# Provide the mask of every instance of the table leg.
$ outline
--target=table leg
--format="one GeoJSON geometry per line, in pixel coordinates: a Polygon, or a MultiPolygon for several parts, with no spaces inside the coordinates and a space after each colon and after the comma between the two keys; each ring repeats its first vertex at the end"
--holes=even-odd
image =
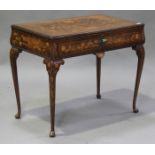
{"type": "Polygon", "coordinates": [[[49,80],[49,85],[50,101],[50,107],[51,123],[51,128],[49,136],[51,137],[55,137],[55,105],[56,89],[56,76],[58,71],[60,67],[60,65],[63,65],[64,63],[64,61],[63,60],[57,61],[53,61],[46,59],[45,58],[44,63],[46,66],[47,72],[48,70],[49,80]]]}
{"type": "Polygon", "coordinates": [[[17,64],[16,62],[19,55],[19,53],[23,52],[19,49],[15,48],[11,48],[10,53],[10,60],[12,72],[14,86],[15,92],[17,103],[17,110],[18,110],[15,116],[16,119],[19,119],[21,116],[21,109],[20,98],[20,94],[18,80],[17,64]]]}
{"type": "Polygon", "coordinates": [[[140,81],[142,73],[144,61],[145,55],[145,51],[143,45],[138,45],[132,48],[135,50],[138,57],[137,72],[135,86],[134,94],[133,103],[133,111],[134,113],[138,113],[139,111],[136,107],[136,103],[138,92],[139,87],[140,83],[140,81]]]}
{"type": "Polygon", "coordinates": [[[100,84],[101,70],[101,59],[102,59],[104,55],[103,51],[102,53],[97,53],[96,56],[96,75],[97,79],[96,77],[97,82],[96,80],[97,84],[97,96],[96,94],[97,99],[101,99],[100,88],[100,84]]]}

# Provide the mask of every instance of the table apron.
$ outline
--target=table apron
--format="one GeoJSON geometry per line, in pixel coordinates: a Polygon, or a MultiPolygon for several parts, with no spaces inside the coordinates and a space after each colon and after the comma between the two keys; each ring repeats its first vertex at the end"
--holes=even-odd
{"type": "Polygon", "coordinates": [[[63,59],[65,58],[82,55],[100,52],[122,48],[133,46],[139,44],[143,44],[145,40],[144,33],[144,28],[142,27],[137,27],[130,29],[116,30],[104,32],[96,34],[93,34],[83,35],[79,37],[74,36],[74,37],[65,38],[59,39],[47,39],[40,36],[38,36],[17,30],[13,30],[12,33],[11,38],[11,42],[12,46],[16,47],[36,55],[53,60],[63,59]],[[104,38],[105,42],[101,42],[104,38]]]}

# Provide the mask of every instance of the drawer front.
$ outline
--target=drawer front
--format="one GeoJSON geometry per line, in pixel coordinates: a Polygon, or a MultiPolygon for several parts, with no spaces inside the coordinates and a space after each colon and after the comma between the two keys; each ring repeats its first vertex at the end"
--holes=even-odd
{"type": "Polygon", "coordinates": [[[117,30],[109,31],[94,35],[88,35],[84,38],[85,37],[79,38],[75,38],[65,39],[62,41],[58,42],[58,53],[57,57],[61,57],[61,58],[65,57],[69,57],[73,56],[86,54],[104,51],[112,50],[122,48],[144,43],[144,34],[143,27],[136,27],[131,29],[117,30]]]}
{"type": "Polygon", "coordinates": [[[28,33],[22,32],[17,30],[13,30],[12,32],[11,39],[11,45],[15,47],[20,48],[23,50],[30,52],[30,53],[38,55],[42,57],[50,57],[51,45],[50,41],[36,36],[32,35],[28,33]]]}
{"type": "Polygon", "coordinates": [[[89,36],[91,37],[81,38],[67,39],[58,43],[58,52],[61,57],[70,57],[70,56],[86,54],[93,52],[97,50],[101,50],[102,46],[101,40],[100,36],[89,36]]]}
{"type": "Polygon", "coordinates": [[[121,48],[128,47],[139,44],[143,44],[145,41],[144,31],[143,27],[125,30],[114,31],[113,33],[108,32],[103,34],[104,38],[106,38],[107,41],[105,42],[104,47],[105,50],[112,50],[121,48]]]}

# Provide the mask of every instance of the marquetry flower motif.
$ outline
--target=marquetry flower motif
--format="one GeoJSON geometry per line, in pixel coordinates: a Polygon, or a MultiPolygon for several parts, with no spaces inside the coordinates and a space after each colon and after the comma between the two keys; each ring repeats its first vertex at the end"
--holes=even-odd
{"type": "Polygon", "coordinates": [[[44,54],[48,51],[50,51],[50,44],[49,42],[44,40],[37,37],[36,37],[26,34],[15,32],[14,33],[13,31],[11,40],[12,44],[25,49],[31,50],[31,52],[34,51],[39,54],[42,55],[43,55],[44,52],[44,54]]]}
{"type": "Polygon", "coordinates": [[[65,53],[79,51],[79,52],[85,50],[98,48],[99,46],[99,41],[96,39],[92,39],[88,40],[76,41],[70,42],[66,42],[61,44],[61,52],[65,53]]]}

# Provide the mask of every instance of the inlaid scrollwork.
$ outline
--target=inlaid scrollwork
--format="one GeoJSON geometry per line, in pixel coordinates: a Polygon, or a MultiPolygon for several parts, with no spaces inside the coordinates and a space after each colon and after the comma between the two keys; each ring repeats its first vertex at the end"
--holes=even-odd
{"type": "Polygon", "coordinates": [[[48,56],[50,55],[51,45],[50,47],[50,42],[47,40],[45,40],[41,38],[31,35],[27,34],[29,33],[25,33],[14,31],[13,30],[11,40],[11,44],[14,46],[16,46],[20,48],[23,48],[31,52],[31,53],[35,52],[35,54],[37,54],[41,56],[48,56]]]}
{"type": "Polygon", "coordinates": [[[77,52],[80,51],[78,52],[85,50],[98,48],[100,44],[99,43],[99,39],[98,39],[94,38],[96,39],[92,39],[77,41],[71,41],[67,43],[65,42],[61,44],[60,48],[60,52],[65,53],[73,52],[77,52]]]}
{"type": "Polygon", "coordinates": [[[144,38],[144,35],[140,32],[130,32],[132,33],[128,32],[124,32],[126,33],[120,33],[119,35],[119,33],[112,36],[112,35],[106,37],[107,41],[108,40],[105,44],[105,48],[109,48],[111,47],[115,48],[116,46],[116,48],[120,46],[124,46],[130,44],[141,42],[143,42],[144,38]]]}

